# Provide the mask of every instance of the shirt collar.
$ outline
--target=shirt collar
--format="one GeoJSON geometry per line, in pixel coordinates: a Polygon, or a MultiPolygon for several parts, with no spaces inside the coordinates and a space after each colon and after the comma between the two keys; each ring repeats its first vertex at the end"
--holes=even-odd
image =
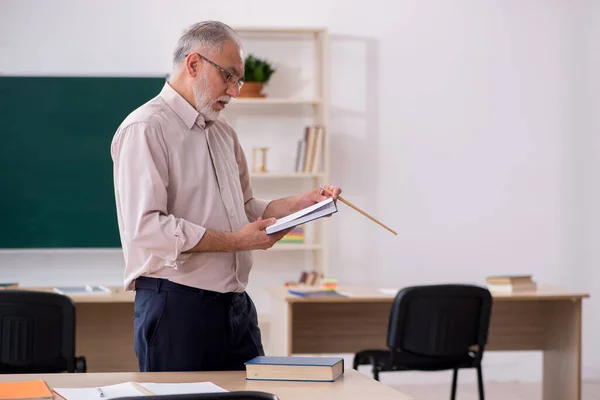
{"type": "Polygon", "coordinates": [[[215,121],[206,121],[202,115],[193,107],[177,92],[166,81],[160,93],[160,95],[170,107],[181,119],[188,128],[188,129],[192,129],[193,125],[196,124],[202,128],[209,128],[215,121]]]}

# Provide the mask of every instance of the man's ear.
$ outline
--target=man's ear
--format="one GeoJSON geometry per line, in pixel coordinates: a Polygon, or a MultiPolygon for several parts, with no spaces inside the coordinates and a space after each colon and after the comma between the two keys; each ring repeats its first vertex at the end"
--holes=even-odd
{"type": "Polygon", "coordinates": [[[198,54],[192,53],[186,57],[185,62],[185,67],[186,71],[190,77],[197,77],[203,67],[203,63],[198,54]]]}

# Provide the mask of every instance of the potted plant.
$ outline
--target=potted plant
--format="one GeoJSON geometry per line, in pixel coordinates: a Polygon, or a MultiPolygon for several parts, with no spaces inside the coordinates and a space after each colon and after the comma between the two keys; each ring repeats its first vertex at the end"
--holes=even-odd
{"type": "Polygon", "coordinates": [[[266,97],[261,92],[264,86],[269,80],[275,71],[272,64],[266,60],[260,59],[250,54],[245,58],[245,69],[244,80],[245,82],[240,91],[239,97],[266,97]]]}

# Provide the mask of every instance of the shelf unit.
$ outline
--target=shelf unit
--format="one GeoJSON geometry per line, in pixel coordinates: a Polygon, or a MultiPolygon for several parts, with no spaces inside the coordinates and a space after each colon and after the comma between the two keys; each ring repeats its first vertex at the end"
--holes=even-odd
{"type": "Polygon", "coordinates": [[[318,106],[323,102],[319,99],[296,99],[292,98],[288,99],[284,98],[256,98],[258,99],[250,98],[233,98],[227,107],[236,106],[263,106],[268,105],[272,106],[277,105],[301,106],[303,105],[314,106],[318,106]]]}
{"type": "MultiPolygon", "coordinates": [[[[265,42],[287,40],[306,40],[311,42],[312,50],[313,85],[312,96],[303,96],[295,95],[289,96],[275,95],[262,98],[234,98],[227,107],[233,110],[241,108],[260,109],[261,115],[265,115],[265,111],[284,108],[299,107],[304,110],[309,109],[311,114],[312,124],[322,126],[325,132],[322,145],[322,152],[318,171],[313,173],[279,172],[251,173],[252,184],[259,182],[263,185],[279,185],[283,180],[287,183],[309,185],[316,187],[320,184],[328,184],[329,172],[328,94],[328,77],[327,73],[329,65],[328,52],[328,32],[326,28],[312,28],[298,27],[288,28],[266,27],[234,27],[245,44],[248,40],[265,42]]],[[[305,225],[306,230],[310,229],[312,234],[309,242],[302,244],[296,244],[278,243],[266,252],[312,252],[312,264],[311,268],[327,276],[328,245],[327,240],[327,217],[305,225]]],[[[261,53],[255,56],[262,57],[261,53]]],[[[294,132],[299,135],[303,132],[294,132]]],[[[244,151],[250,152],[251,148],[244,151]]]]}
{"type": "Polygon", "coordinates": [[[252,179],[312,179],[321,180],[325,177],[324,173],[251,173],[250,175],[252,179]]]}

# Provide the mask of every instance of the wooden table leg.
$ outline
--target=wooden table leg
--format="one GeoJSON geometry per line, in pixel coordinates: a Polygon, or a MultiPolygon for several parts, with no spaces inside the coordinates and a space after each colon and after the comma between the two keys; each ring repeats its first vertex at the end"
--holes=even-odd
{"type": "Polygon", "coordinates": [[[561,300],[549,302],[546,315],[547,319],[546,341],[543,358],[543,400],[581,400],[581,326],[582,322],[581,309],[581,300],[561,300]]]}

